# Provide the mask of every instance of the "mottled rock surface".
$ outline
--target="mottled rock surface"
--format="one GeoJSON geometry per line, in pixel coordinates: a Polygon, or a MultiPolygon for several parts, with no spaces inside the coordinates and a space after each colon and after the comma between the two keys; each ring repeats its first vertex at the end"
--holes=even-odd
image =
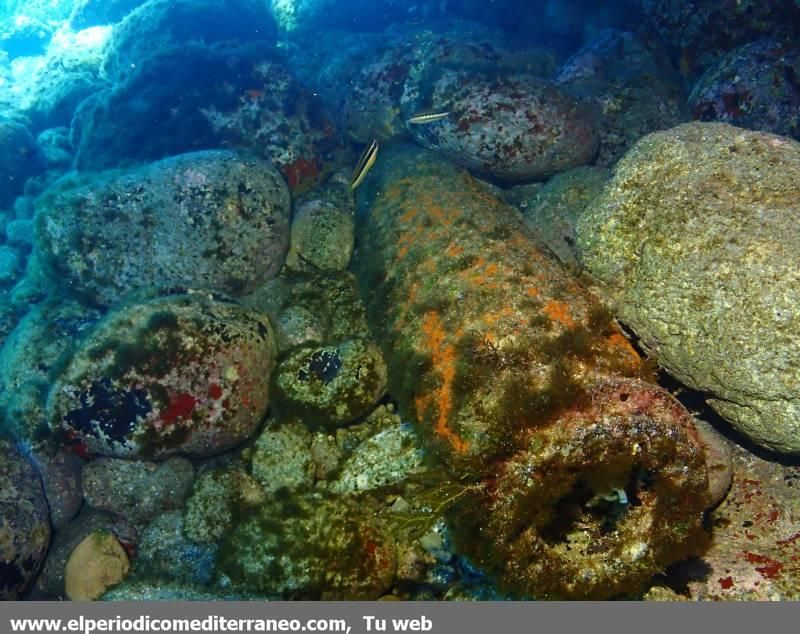
{"type": "Polygon", "coordinates": [[[0,351],[0,411],[2,415],[2,428],[16,438],[30,440],[38,437],[46,426],[45,404],[53,373],[57,372],[75,348],[79,339],[88,332],[100,317],[100,311],[86,307],[79,302],[54,299],[42,303],[32,308],[11,333],[0,351]]]}
{"type": "Polygon", "coordinates": [[[689,97],[689,106],[695,119],[703,121],[719,121],[746,128],[774,133],[800,139],[800,86],[797,79],[800,75],[800,47],[771,39],[765,39],[745,45],[723,56],[709,67],[702,77],[696,82],[689,97]]]}
{"type": "Polygon", "coordinates": [[[53,430],[62,433],[78,452],[123,457],[162,457],[179,452],[201,457],[221,452],[247,439],[261,422],[269,405],[268,388],[274,357],[274,339],[268,318],[233,303],[215,300],[201,293],[172,295],[122,306],[108,315],[85,340],[53,384],[48,401],[48,417],[53,430]]]}
{"type": "Polygon", "coordinates": [[[383,395],[386,389],[387,373],[386,366],[379,348],[370,341],[355,339],[331,346],[303,346],[292,352],[282,361],[276,370],[274,384],[276,404],[283,415],[298,416],[309,425],[335,425],[348,423],[368,413],[383,395]]]}
{"type": "Polygon", "coordinates": [[[33,466],[12,442],[0,438],[0,519],[0,596],[0,600],[16,600],[23,596],[40,569],[49,545],[51,532],[46,501],[39,477],[33,466]]]}
{"type": "Polygon", "coordinates": [[[140,526],[168,511],[182,508],[194,480],[195,472],[192,463],[181,457],[174,456],[161,463],[110,458],[99,458],[88,463],[83,469],[82,478],[85,499],[87,504],[95,509],[108,511],[123,516],[136,526],[140,526]]]}
{"type": "Polygon", "coordinates": [[[218,569],[236,588],[286,599],[361,600],[375,600],[387,591],[394,580],[397,562],[395,541],[383,522],[373,517],[356,498],[334,497],[320,493],[309,493],[301,495],[271,497],[257,512],[245,516],[224,539],[218,561],[218,569]]]}
{"type": "Polygon", "coordinates": [[[800,361],[800,336],[796,308],[800,299],[800,277],[794,263],[800,248],[796,227],[800,177],[800,144],[787,138],[718,124],[687,124],[644,138],[622,159],[604,193],[589,206],[577,226],[582,263],[616,296],[619,317],[641,337],[642,344],[656,355],[659,364],[688,386],[708,393],[708,404],[758,444],[780,451],[800,453],[800,387],[794,369],[800,361]]]}
{"type": "Polygon", "coordinates": [[[562,170],[587,163],[593,158],[598,145],[598,132],[592,116],[573,98],[554,85],[528,75],[484,76],[466,72],[445,71],[435,80],[431,97],[433,104],[445,104],[450,114],[447,118],[426,125],[408,125],[413,138],[425,147],[436,150],[452,160],[478,172],[511,181],[526,180],[541,180],[562,170]]]}
{"type": "Polygon", "coordinates": [[[266,162],[225,151],[209,151],[176,156],[135,170],[109,172],[67,180],[54,186],[37,201],[36,230],[37,247],[52,276],[103,306],[114,304],[129,292],[140,287],[181,285],[238,294],[254,289],[258,283],[276,274],[282,265],[289,239],[290,196],[283,178],[266,162]]]}
{"type": "Polygon", "coordinates": [[[311,200],[300,206],[294,212],[292,220],[290,245],[285,264],[290,270],[317,272],[340,271],[346,269],[352,255],[354,244],[354,221],[351,213],[323,200],[311,200]]]}
{"type": "Polygon", "coordinates": [[[600,193],[609,175],[608,170],[600,167],[590,167],[586,166],[564,171],[548,180],[544,186],[531,197],[523,196],[516,202],[525,217],[525,221],[536,239],[549,248],[563,264],[573,269],[578,269],[575,228],[578,219],[587,205],[600,193]]]}

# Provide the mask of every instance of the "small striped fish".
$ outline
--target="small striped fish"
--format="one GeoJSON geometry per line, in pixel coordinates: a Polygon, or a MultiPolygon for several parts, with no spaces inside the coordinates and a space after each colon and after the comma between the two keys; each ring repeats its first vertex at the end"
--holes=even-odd
{"type": "Polygon", "coordinates": [[[438,112],[425,112],[417,114],[407,120],[407,124],[418,125],[430,123],[444,119],[450,115],[450,111],[442,111],[438,112]]]}
{"type": "Polygon", "coordinates": [[[373,140],[362,154],[352,175],[350,187],[351,191],[355,190],[364,180],[368,172],[374,164],[376,160],[379,147],[377,140],[373,140]]]}

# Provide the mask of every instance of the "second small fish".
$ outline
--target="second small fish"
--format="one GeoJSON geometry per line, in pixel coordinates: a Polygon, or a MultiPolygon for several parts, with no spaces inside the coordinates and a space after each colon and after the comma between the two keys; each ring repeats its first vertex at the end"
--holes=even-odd
{"type": "Polygon", "coordinates": [[[363,181],[369,171],[376,161],[379,147],[377,140],[373,140],[367,148],[363,152],[352,175],[350,187],[351,191],[355,190],[363,181]]]}
{"type": "Polygon", "coordinates": [[[414,115],[407,120],[407,123],[413,125],[420,125],[439,121],[446,118],[450,115],[450,111],[439,111],[437,112],[425,112],[414,115]]]}

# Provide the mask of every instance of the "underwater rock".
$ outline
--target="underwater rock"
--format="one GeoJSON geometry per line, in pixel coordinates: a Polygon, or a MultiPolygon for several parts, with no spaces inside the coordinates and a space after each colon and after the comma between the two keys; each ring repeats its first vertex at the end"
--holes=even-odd
{"type": "Polygon", "coordinates": [[[713,540],[701,561],[690,567],[682,577],[687,582],[682,592],[692,601],[800,601],[800,569],[797,565],[797,547],[800,531],[800,497],[798,493],[800,474],[796,464],[782,464],[771,456],[760,456],[734,443],[729,444],[733,459],[733,482],[724,500],[713,511],[710,518],[714,526],[713,540]]]}
{"type": "Polygon", "coordinates": [[[258,481],[240,469],[220,469],[205,472],[198,477],[185,507],[183,529],[188,538],[200,544],[210,544],[220,540],[228,531],[240,513],[257,508],[266,500],[266,495],[258,481]]]}
{"type": "Polygon", "coordinates": [[[71,124],[72,144],[76,151],[76,168],[95,171],[115,167],[130,160],[143,161],[209,148],[217,148],[221,145],[202,109],[214,107],[221,110],[232,109],[254,84],[254,59],[270,60],[275,56],[274,49],[266,44],[223,42],[208,46],[198,43],[188,43],[178,48],[158,48],[149,52],[124,79],[82,101],[77,108],[71,124]],[[142,136],[143,128],[149,132],[142,136]]]}
{"type": "Polygon", "coordinates": [[[276,322],[278,331],[285,327],[290,328],[294,334],[284,331],[280,336],[287,336],[286,345],[295,337],[299,339],[307,337],[309,342],[334,343],[360,338],[367,339],[371,337],[364,309],[354,275],[347,270],[323,275],[305,274],[293,276],[280,276],[267,281],[256,288],[254,292],[241,298],[242,303],[268,315],[276,322]],[[315,317],[312,324],[302,315],[311,312],[315,317]],[[294,313],[295,308],[301,309],[299,315],[294,313]]]}
{"type": "Polygon", "coordinates": [[[565,169],[588,163],[594,156],[598,143],[597,129],[591,115],[570,96],[554,85],[529,75],[485,76],[463,72],[443,71],[434,84],[431,100],[443,110],[451,112],[448,117],[429,124],[408,126],[412,137],[418,142],[477,172],[506,180],[541,180],[565,169]]]}
{"type": "Polygon", "coordinates": [[[21,279],[14,285],[9,294],[9,301],[20,312],[27,312],[31,306],[44,301],[55,289],[53,280],[46,274],[35,249],[27,258],[25,272],[21,279]]]}
{"type": "Polygon", "coordinates": [[[633,33],[609,29],[597,34],[557,69],[555,81],[559,86],[576,95],[594,111],[598,117],[599,147],[596,164],[609,166],[616,162],[633,144],[646,134],[661,129],[667,129],[691,119],[685,103],[686,97],[682,79],[672,66],[666,54],[655,43],[644,40],[633,33]]]}
{"type": "Polygon", "coordinates": [[[99,598],[102,594],[125,578],[129,572],[130,564],[127,554],[112,532],[101,530],[97,530],[85,537],[72,551],[65,566],[65,594],[70,601],[90,601],[99,598]]]}
{"type": "Polygon", "coordinates": [[[785,452],[800,453],[800,387],[791,368],[800,362],[800,335],[795,318],[800,289],[794,263],[800,247],[796,226],[797,202],[800,198],[800,144],[787,138],[742,129],[719,123],[694,123],[646,136],[624,156],[601,196],[593,201],[579,220],[577,232],[580,258],[589,271],[602,281],[616,300],[619,317],[639,336],[645,349],[652,352],[660,365],[687,386],[706,393],[709,405],[759,445],[785,452]]]}
{"type": "MultiPolygon", "coordinates": [[[[283,174],[293,194],[305,192],[320,184],[333,172],[345,165],[350,165],[354,160],[332,116],[324,106],[321,99],[298,82],[282,59],[272,59],[262,53],[255,64],[250,60],[250,68],[246,68],[238,82],[242,89],[235,102],[229,103],[210,100],[201,106],[200,113],[205,118],[204,127],[210,125],[216,142],[230,148],[244,150],[272,162],[283,174]]],[[[226,57],[226,67],[231,64],[226,57]]]]}
{"type": "Polygon", "coordinates": [[[12,90],[17,106],[31,122],[31,129],[36,131],[59,126],[69,126],[75,109],[82,100],[107,86],[108,82],[100,71],[105,43],[110,34],[110,27],[99,27],[76,33],[64,26],[56,31],[44,55],[19,60],[13,67],[12,90]]]}
{"type": "Polygon", "coordinates": [[[224,41],[236,41],[240,42],[263,41],[273,43],[277,34],[276,25],[262,0],[227,0],[223,3],[213,0],[148,0],[132,11],[114,30],[106,51],[104,70],[112,80],[119,80],[131,74],[150,57],[155,49],[172,49],[176,51],[191,43],[207,45],[224,41]]]}
{"type": "Polygon", "coordinates": [[[286,599],[357,600],[375,600],[391,587],[396,571],[396,544],[386,526],[355,497],[330,495],[323,492],[311,492],[303,494],[272,495],[257,511],[242,517],[233,530],[226,534],[217,559],[218,572],[223,580],[234,588],[286,599]]]}
{"type": "Polygon", "coordinates": [[[377,489],[396,484],[404,480],[409,476],[423,471],[423,453],[418,444],[418,440],[410,426],[397,424],[381,430],[360,444],[342,466],[341,475],[331,484],[331,490],[340,493],[347,493],[377,489]]]}
{"type": "Polygon", "coordinates": [[[638,0],[647,19],[662,37],[674,50],[674,57],[684,73],[694,75],[700,73],[717,59],[720,54],[747,43],[760,35],[780,34],[790,38],[797,35],[797,30],[800,23],[800,5],[782,0],[738,0],[734,3],[722,3],[716,0],[638,0]]]}
{"type": "Polygon", "coordinates": [[[146,286],[186,285],[239,295],[255,288],[258,283],[277,274],[283,263],[289,239],[290,196],[282,177],[266,162],[225,151],[207,151],[176,156],[136,169],[69,178],[55,185],[37,200],[36,245],[52,276],[97,303],[108,306],[120,301],[129,291],[146,286]]]}
{"type": "Polygon", "coordinates": [[[75,348],[79,339],[101,316],[100,311],[86,307],[76,301],[53,299],[35,306],[21,319],[0,350],[0,410],[2,417],[2,428],[15,438],[28,441],[41,438],[48,428],[45,410],[45,403],[52,379],[75,348]]]}
{"type": "Polygon", "coordinates": [[[122,20],[134,9],[144,4],[147,0],[76,0],[69,18],[70,26],[76,30],[80,30],[99,25],[113,24],[122,20]]]}
{"type": "Polygon", "coordinates": [[[183,529],[184,523],[182,512],[176,511],[168,511],[158,516],[143,530],[138,544],[135,574],[147,578],[167,579],[202,585],[209,585],[213,578],[216,549],[213,545],[195,543],[187,538],[183,529]]]}
{"type": "MultiPolygon", "coordinates": [[[[2,350],[2,346],[19,321],[20,317],[14,307],[9,303],[6,296],[0,295],[0,350],[2,350]]],[[[4,425],[0,423],[0,428],[5,429],[4,425]]]]}
{"type": "Polygon", "coordinates": [[[269,405],[268,388],[274,357],[274,339],[268,318],[231,302],[216,300],[203,293],[174,293],[161,298],[123,305],[108,314],[88,335],[53,384],[46,406],[51,429],[62,434],[77,453],[122,457],[161,458],[178,452],[197,457],[218,454],[246,440],[261,422],[269,405]]]}
{"type": "Polygon", "coordinates": [[[540,598],[600,598],[637,593],[652,575],[668,564],[701,550],[706,540],[701,518],[708,505],[708,484],[702,446],[689,413],[665,391],[638,378],[649,375],[606,309],[533,241],[519,213],[486,193],[469,175],[431,153],[403,146],[385,149],[374,175],[358,190],[360,251],[356,262],[367,310],[390,365],[390,391],[407,419],[414,421],[426,447],[448,467],[454,489],[448,514],[458,548],[498,580],[503,590],[540,598]]]}
{"type": "Polygon", "coordinates": [[[134,553],[138,539],[135,529],[122,518],[108,513],[96,511],[85,507],[80,514],[55,535],[40,574],[37,578],[31,598],[37,600],[59,600],[66,597],[65,584],[65,570],[67,562],[75,548],[90,535],[98,531],[111,533],[130,556],[134,553]]]}
{"type": "Polygon", "coordinates": [[[731,443],[711,425],[703,420],[695,418],[694,423],[703,445],[708,470],[710,499],[711,506],[716,506],[724,499],[731,486],[733,475],[733,467],[731,443]]]}
{"type": "Polygon", "coordinates": [[[260,483],[262,490],[268,494],[273,494],[279,489],[285,488],[290,491],[301,488],[308,488],[313,482],[314,467],[310,448],[312,439],[310,434],[301,422],[283,424],[276,427],[270,426],[260,434],[253,447],[251,455],[251,473],[253,478],[260,483]]]}
{"type": "Polygon", "coordinates": [[[0,245],[0,286],[9,286],[19,279],[22,273],[22,265],[23,259],[22,255],[18,249],[8,245],[0,245]]]}
{"type": "Polygon", "coordinates": [[[550,249],[563,264],[573,270],[577,270],[575,225],[586,205],[600,193],[609,175],[609,171],[603,168],[583,166],[564,171],[549,179],[541,189],[531,198],[527,198],[518,206],[524,215],[526,224],[535,238],[550,249]]]}
{"type": "Polygon", "coordinates": [[[161,463],[109,458],[95,459],[84,466],[82,476],[84,495],[87,504],[94,509],[108,511],[124,517],[135,526],[140,526],[169,511],[182,508],[194,481],[195,474],[193,464],[184,458],[174,456],[161,463]]]}
{"type": "Polygon", "coordinates": [[[719,121],[742,127],[788,136],[800,139],[800,55],[800,47],[787,45],[775,40],[766,39],[748,44],[727,54],[711,65],[695,85],[689,97],[689,106],[695,119],[703,121],[719,121]]]}
{"type": "Polygon", "coordinates": [[[286,267],[292,271],[321,272],[341,271],[347,268],[353,251],[354,243],[354,222],[351,214],[329,203],[319,200],[311,200],[295,208],[292,219],[290,245],[286,260],[286,267]]]}
{"type": "Polygon", "coordinates": [[[290,352],[280,363],[275,371],[274,384],[274,394],[275,404],[283,416],[297,416],[305,423],[314,426],[335,426],[348,423],[368,413],[377,403],[384,394],[386,386],[386,365],[379,349],[370,340],[354,339],[334,345],[325,346],[307,345],[290,352]]]}
{"type": "Polygon", "coordinates": [[[314,476],[315,480],[333,480],[337,475],[345,452],[337,445],[335,436],[321,432],[317,432],[313,437],[310,449],[312,458],[314,462],[314,476]]]}
{"type": "Polygon", "coordinates": [[[232,592],[216,588],[211,588],[184,582],[160,579],[156,580],[148,579],[129,578],[124,581],[101,597],[101,601],[120,601],[133,602],[156,601],[242,601],[265,600],[265,597],[249,594],[232,592]]]}
{"type": "Polygon", "coordinates": [[[4,174],[0,182],[0,208],[10,207],[16,197],[22,193],[26,180],[44,170],[44,160],[33,137],[25,126],[17,122],[0,117],[0,173],[4,174]]]}
{"type": "Polygon", "coordinates": [[[80,458],[66,448],[60,448],[56,451],[51,453],[43,447],[35,446],[32,450],[32,456],[41,475],[44,491],[48,506],[51,525],[54,531],[59,531],[79,513],[84,502],[81,474],[84,463],[80,458]]]}
{"type": "MultiPolygon", "coordinates": [[[[327,99],[340,114],[343,130],[358,143],[368,143],[373,139],[383,140],[406,135],[406,119],[422,110],[433,107],[448,109],[450,104],[437,102],[432,93],[437,75],[444,69],[461,69],[468,75],[488,69],[497,72],[520,69],[546,76],[552,71],[553,59],[550,51],[515,49],[509,47],[507,38],[498,37],[477,24],[457,24],[445,32],[422,29],[400,33],[388,42],[378,41],[365,52],[358,43],[351,49],[333,53],[323,61],[318,83],[345,87],[339,90],[325,88],[327,99]]],[[[341,49],[339,41],[334,44],[341,49]]]]}
{"type": "Polygon", "coordinates": [[[29,250],[32,246],[34,241],[34,232],[32,220],[27,218],[21,218],[8,221],[6,225],[5,230],[6,240],[9,245],[29,250]]]}
{"type": "Polygon", "coordinates": [[[275,324],[275,330],[278,352],[282,353],[293,347],[305,344],[325,342],[327,329],[326,316],[314,312],[306,306],[290,304],[278,314],[275,324]]]}
{"type": "Polygon", "coordinates": [[[46,501],[39,476],[31,463],[10,440],[0,439],[0,516],[2,520],[2,551],[0,555],[0,600],[16,600],[24,595],[30,583],[36,576],[47,552],[51,532],[46,501]]]}
{"type": "Polygon", "coordinates": [[[347,29],[380,31],[391,23],[409,19],[409,8],[403,3],[376,3],[371,0],[354,0],[344,3],[334,0],[304,0],[300,2],[287,2],[283,0],[266,0],[269,6],[280,31],[286,35],[290,35],[299,30],[307,32],[312,36],[321,30],[342,28],[347,29]]]}
{"type": "Polygon", "coordinates": [[[329,318],[326,342],[340,342],[350,339],[370,339],[371,335],[366,319],[365,308],[360,296],[355,276],[347,270],[339,273],[313,277],[304,281],[296,283],[293,288],[292,298],[310,305],[313,298],[323,305],[322,314],[328,314],[329,318]]]}

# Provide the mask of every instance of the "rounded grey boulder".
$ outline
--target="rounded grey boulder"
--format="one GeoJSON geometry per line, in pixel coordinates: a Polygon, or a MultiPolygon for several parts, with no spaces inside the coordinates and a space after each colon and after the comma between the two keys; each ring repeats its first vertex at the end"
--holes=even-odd
{"type": "Polygon", "coordinates": [[[253,290],[259,283],[277,274],[284,261],[289,238],[290,196],[283,178],[269,163],[226,151],[206,151],[179,155],[128,171],[109,171],[59,182],[37,199],[36,245],[52,276],[98,304],[111,306],[133,289],[150,286],[188,286],[239,295],[253,290]]]}
{"type": "Polygon", "coordinates": [[[604,192],[589,205],[577,223],[578,248],[583,264],[609,288],[617,303],[617,315],[636,332],[645,348],[654,353],[660,365],[689,387],[706,392],[709,404],[740,431],[760,445],[782,452],[800,453],[800,271],[797,266],[800,250],[797,216],[800,211],[800,143],[772,134],[750,131],[718,123],[692,123],[649,135],[638,142],[622,159],[604,192]]]}

